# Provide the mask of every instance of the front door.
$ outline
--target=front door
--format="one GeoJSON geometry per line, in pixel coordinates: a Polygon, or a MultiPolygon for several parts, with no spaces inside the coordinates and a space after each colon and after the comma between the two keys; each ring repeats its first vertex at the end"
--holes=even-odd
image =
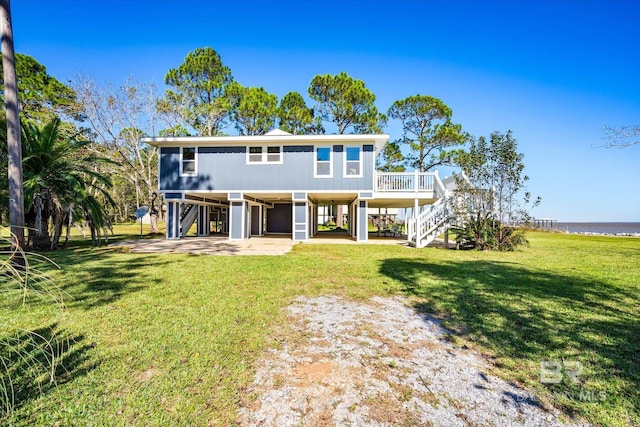
{"type": "Polygon", "coordinates": [[[262,219],[261,210],[261,206],[257,205],[253,205],[251,208],[251,236],[257,236],[261,235],[261,229],[262,219]]]}

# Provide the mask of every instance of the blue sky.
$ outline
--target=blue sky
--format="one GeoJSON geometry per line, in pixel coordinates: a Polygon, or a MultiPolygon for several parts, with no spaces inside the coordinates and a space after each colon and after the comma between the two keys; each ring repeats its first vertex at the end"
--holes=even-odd
{"type": "MultiPolygon", "coordinates": [[[[530,191],[544,200],[533,212],[536,216],[568,221],[640,221],[640,144],[626,149],[597,148],[604,144],[602,126],[640,124],[640,57],[637,53],[640,36],[640,0],[438,1],[222,1],[127,1],[13,0],[12,9],[16,51],[33,56],[48,68],[49,73],[65,83],[80,73],[92,76],[99,82],[121,84],[129,75],[140,81],[161,85],[168,69],[178,66],[189,51],[208,45],[215,49],[241,85],[261,86],[280,97],[292,90],[305,94],[313,75],[344,71],[361,80],[377,95],[377,107],[385,112],[393,101],[417,94],[439,97],[453,109],[454,120],[475,136],[511,129],[524,156],[530,191]]],[[[385,131],[394,139],[400,137],[401,126],[391,121],[385,131]]]]}

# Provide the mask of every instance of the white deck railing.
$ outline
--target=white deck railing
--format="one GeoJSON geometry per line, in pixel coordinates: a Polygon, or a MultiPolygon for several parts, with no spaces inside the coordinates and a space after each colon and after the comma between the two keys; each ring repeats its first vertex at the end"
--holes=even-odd
{"type": "Polygon", "coordinates": [[[441,198],[429,208],[424,211],[416,217],[413,217],[408,220],[407,235],[408,241],[413,241],[417,247],[424,247],[434,240],[449,227],[449,223],[451,214],[451,210],[449,207],[449,201],[445,198],[441,198]]]}
{"type": "Polygon", "coordinates": [[[437,176],[437,173],[431,172],[420,172],[416,171],[410,172],[384,172],[376,171],[376,187],[375,191],[380,192],[410,192],[433,191],[437,188],[442,186],[442,184],[437,176]]]}

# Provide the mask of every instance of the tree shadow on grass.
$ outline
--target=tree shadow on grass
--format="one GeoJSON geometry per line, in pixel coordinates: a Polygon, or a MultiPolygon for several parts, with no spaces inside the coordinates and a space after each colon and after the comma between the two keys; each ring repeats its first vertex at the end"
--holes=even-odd
{"type": "Polygon", "coordinates": [[[22,330],[9,331],[0,336],[0,394],[0,424],[4,421],[10,421],[14,413],[29,402],[44,395],[57,386],[69,382],[78,377],[85,375],[98,365],[90,356],[93,346],[86,343],[83,335],[71,334],[60,328],[55,322],[47,326],[30,331],[22,330]]]}
{"type": "Polygon", "coordinates": [[[620,388],[618,398],[627,399],[625,405],[631,414],[640,404],[637,391],[640,386],[640,324],[636,317],[636,308],[628,301],[637,301],[638,297],[633,290],[615,286],[599,281],[582,278],[569,272],[565,275],[529,269],[514,263],[490,261],[445,261],[431,262],[418,258],[385,259],[380,267],[381,273],[400,282],[406,293],[422,298],[416,308],[444,321],[447,326],[466,339],[477,342],[500,357],[532,361],[536,364],[550,358],[585,359],[597,355],[596,366],[585,367],[601,378],[614,377],[620,388]]]}
{"type": "Polygon", "coordinates": [[[77,249],[59,254],[55,260],[60,266],[65,277],[56,281],[64,293],[65,305],[72,307],[76,306],[89,309],[114,303],[125,295],[141,291],[148,286],[161,283],[162,279],[157,277],[151,277],[149,273],[149,265],[157,267],[168,263],[153,255],[124,255],[120,250],[106,249],[77,249]]]}

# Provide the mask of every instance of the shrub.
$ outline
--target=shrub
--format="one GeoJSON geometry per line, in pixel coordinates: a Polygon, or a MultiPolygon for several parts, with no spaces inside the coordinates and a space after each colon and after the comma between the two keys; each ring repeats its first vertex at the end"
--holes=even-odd
{"type": "Polygon", "coordinates": [[[474,218],[466,221],[464,226],[451,229],[456,235],[457,247],[475,248],[479,250],[513,251],[519,246],[524,245],[528,245],[524,229],[515,226],[505,225],[491,218],[484,218],[479,215],[474,218]]]}

